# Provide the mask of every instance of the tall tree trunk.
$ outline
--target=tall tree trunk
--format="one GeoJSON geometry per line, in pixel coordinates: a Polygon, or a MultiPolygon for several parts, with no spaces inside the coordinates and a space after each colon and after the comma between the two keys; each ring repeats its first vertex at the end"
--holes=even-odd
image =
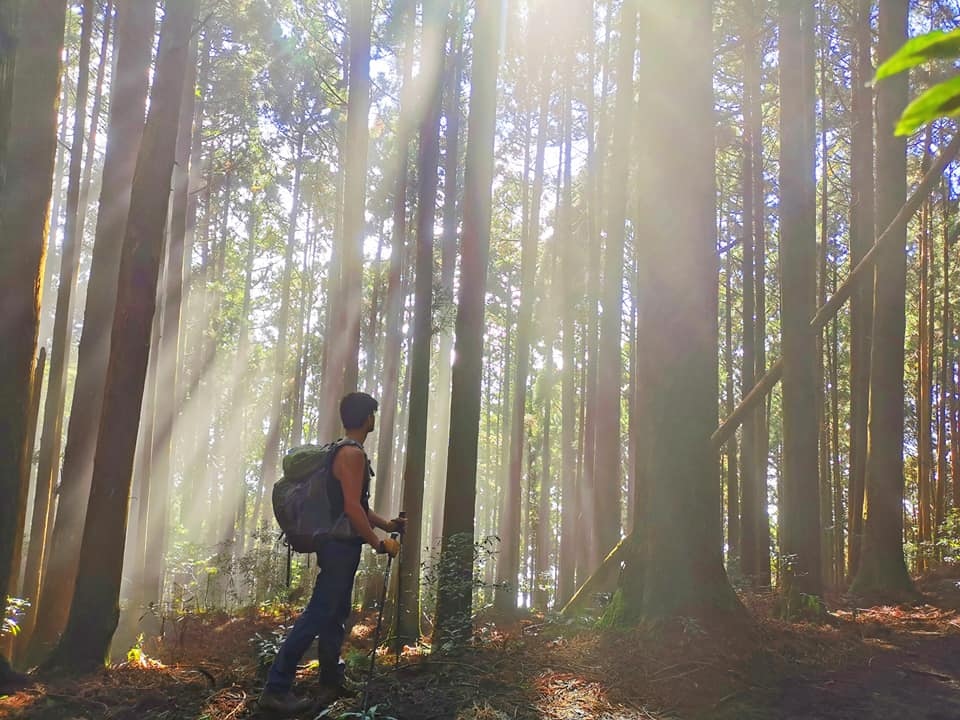
{"type": "Polygon", "coordinates": [[[85,236],[85,230],[90,189],[92,184],[101,114],[105,76],[108,63],[108,53],[113,23],[114,0],[107,0],[104,6],[101,43],[99,53],[99,60],[95,84],[94,95],[91,112],[91,124],[87,140],[87,147],[78,206],[78,215],[77,236],[82,240],[85,236]]]}
{"type": "Polygon", "coordinates": [[[461,278],[456,325],[456,357],[452,374],[451,414],[441,556],[441,566],[434,639],[441,647],[446,642],[465,643],[472,634],[471,619],[473,580],[474,530],[481,389],[486,275],[490,236],[494,135],[496,120],[496,95],[501,8],[499,3],[482,3],[477,9],[474,21],[474,54],[469,113],[463,213],[463,233],[461,245],[461,278]]]}
{"type": "MultiPolygon", "coordinates": [[[[739,532],[739,484],[738,447],[736,434],[732,434],[726,448],[727,524],[727,547],[728,559],[738,558],[740,545],[739,532]]],[[[732,252],[728,251],[727,263],[724,274],[725,280],[724,306],[725,312],[725,344],[724,349],[726,377],[725,388],[726,393],[725,404],[727,414],[731,413],[735,407],[734,388],[734,353],[732,278],[734,264],[732,252]]]]}
{"type": "Polygon", "coordinates": [[[344,177],[343,244],[343,268],[339,295],[342,299],[341,311],[344,323],[344,334],[338,341],[342,347],[342,362],[336,366],[342,369],[342,393],[357,390],[360,334],[360,316],[362,308],[363,246],[366,225],[365,210],[367,163],[369,131],[370,84],[371,0],[350,0],[349,11],[350,62],[347,117],[346,158],[344,177]]]}
{"type": "MultiPolygon", "coordinates": [[[[496,595],[500,610],[516,609],[516,584],[520,566],[519,521],[523,464],[523,453],[526,436],[527,387],[530,361],[530,349],[538,243],[540,231],[540,215],[543,189],[544,161],[547,136],[550,92],[549,73],[545,66],[546,58],[539,57],[532,61],[531,75],[539,78],[540,101],[538,110],[536,154],[534,160],[534,177],[529,210],[525,215],[521,232],[521,272],[520,305],[518,313],[516,375],[512,400],[512,413],[508,480],[503,507],[504,511],[501,526],[501,549],[498,566],[498,585],[503,589],[496,595]]],[[[529,158],[526,159],[523,184],[526,191],[529,158]]],[[[525,154],[529,156],[529,143],[526,143],[525,154]]],[[[529,121],[526,135],[529,141],[529,121]]]]}
{"type": "MultiPolygon", "coordinates": [[[[929,197],[921,205],[920,214],[918,246],[919,262],[918,362],[917,393],[917,495],[918,541],[917,566],[921,571],[927,568],[933,535],[932,500],[932,439],[931,435],[932,393],[932,329],[928,320],[932,311],[930,293],[932,266],[932,242],[931,227],[932,203],[929,197]]],[[[924,172],[929,169],[932,138],[932,126],[927,126],[921,165],[924,172]]]]}
{"type": "Polygon", "coordinates": [[[781,161],[780,166],[781,282],[782,292],[783,412],[784,466],[780,513],[782,533],[780,539],[781,573],[786,613],[793,613],[799,593],[816,596],[822,594],[819,500],[818,436],[817,404],[821,393],[816,382],[816,336],[809,323],[816,310],[817,251],[816,222],[814,54],[813,43],[815,30],[813,6],[801,0],[780,0],[781,161]]]}
{"type": "Polygon", "coordinates": [[[64,627],[70,606],[76,574],[102,405],[111,327],[116,299],[120,255],[129,207],[130,191],[142,135],[155,14],[153,3],[122,3],[118,6],[117,59],[118,72],[111,91],[110,116],[95,240],[78,355],[77,371],[66,442],[57,510],[46,573],[52,584],[42,586],[37,624],[32,642],[39,650],[51,647],[64,627]]]}
{"type": "MultiPolygon", "coordinates": [[[[561,347],[562,360],[561,383],[561,446],[560,450],[561,498],[561,537],[559,550],[557,604],[565,604],[575,591],[577,546],[576,524],[579,504],[576,465],[575,433],[577,424],[576,401],[576,340],[575,336],[576,296],[571,289],[555,300],[562,304],[560,324],[562,336],[561,347]]],[[[558,211],[558,240],[554,251],[558,256],[558,269],[568,277],[576,277],[582,268],[578,268],[573,248],[574,239],[572,226],[573,216],[572,164],[573,86],[575,51],[571,44],[564,66],[564,90],[562,102],[562,166],[563,182],[558,211]]],[[[563,287],[556,273],[552,279],[555,288],[563,287]]]]}
{"type": "Polygon", "coordinates": [[[287,337],[289,326],[292,273],[294,261],[293,256],[296,244],[296,232],[302,198],[301,185],[304,156],[304,132],[302,128],[297,131],[293,149],[294,165],[294,177],[291,208],[288,221],[288,235],[286,241],[282,282],[281,306],[279,310],[277,343],[274,352],[274,374],[272,380],[270,417],[260,475],[261,480],[255,507],[254,522],[266,526],[269,519],[268,504],[265,500],[265,494],[271,491],[277,475],[282,427],[283,405],[283,389],[288,359],[287,337]]]}
{"type": "Polygon", "coordinates": [[[419,128],[418,189],[416,229],[417,234],[413,339],[411,353],[411,373],[406,457],[403,474],[402,507],[407,513],[408,521],[404,538],[405,546],[400,580],[402,584],[401,608],[398,618],[398,643],[415,644],[420,636],[420,562],[423,531],[423,504],[428,423],[428,400],[430,393],[430,358],[433,322],[432,304],[433,288],[433,242],[438,184],[439,138],[441,111],[442,63],[444,43],[445,2],[434,2],[425,8],[420,83],[420,99],[425,105],[419,128]]]}
{"type": "Polygon", "coordinates": [[[46,362],[46,348],[40,347],[34,372],[27,431],[27,448],[26,455],[29,460],[26,464],[19,495],[16,501],[17,512],[15,525],[16,529],[10,565],[10,574],[7,589],[8,594],[17,597],[22,597],[20,582],[23,546],[32,462],[35,448],[35,439],[39,413],[40,399],[46,362]]]}
{"type": "MultiPolygon", "coordinates": [[[[405,294],[403,278],[407,224],[407,190],[410,140],[414,123],[412,77],[414,46],[413,34],[415,5],[411,3],[407,6],[407,13],[400,22],[407,40],[403,52],[403,62],[400,113],[397,132],[397,174],[394,182],[393,213],[390,262],[385,303],[386,329],[384,356],[383,385],[377,451],[377,469],[373,501],[375,510],[380,515],[388,515],[393,504],[392,491],[394,484],[394,437],[398,405],[398,391],[403,339],[403,305],[405,294]]],[[[329,339],[325,344],[326,352],[330,343],[329,339]]],[[[321,427],[325,419],[321,413],[321,427]]]]}
{"type": "Polygon", "coordinates": [[[29,642],[35,623],[42,574],[49,555],[49,541],[55,503],[54,494],[60,461],[64,405],[67,388],[67,374],[73,329],[72,302],[79,262],[82,238],[78,236],[78,214],[89,83],[89,62],[95,10],[93,0],[86,0],[83,5],[77,91],[68,175],[65,230],[62,250],[50,360],[49,380],[44,407],[35,497],[23,592],[35,605],[34,610],[25,617],[20,638],[23,643],[29,642]]]}
{"type": "Polygon", "coordinates": [[[651,102],[643,138],[652,158],[643,189],[651,191],[643,203],[657,213],[645,229],[647,241],[641,245],[641,262],[657,271],[646,273],[644,304],[649,303],[643,331],[649,347],[644,384],[652,422],[642,506],[637,508],[639,526],[619,582],[623,602],[611,604],[611,619],[639,617],[651,620],[679,616],[714,616],[740,607],[722,567],[722,504],[718,466],[709,438],[718,413],[717,306],[715,218],[716,205],[713,118],[711,17],[713,4],[710,0],[691,0],[673,13],[662,13],[662,5],[654,0],[640,0],[641,47],[647,48],[649,62],[643,63],[644,84],[651,102]],[[690,142],[681,157],[671,152],[669,139],[679,132],[690,142]],[[651,170],[657,174],[657,182],[648,181],[651,170]]]}
{"type": "MultiPolygon", "coordinates": [[[[26,455],[29,444],[27,436],[33,391],[45,251],[56,148],[61,55],[63,48],[67,0],[39,0],[23,4],[20,16],[16,65],[11,69],[12,59],[5,59],[4,78],[9,84],[12,69],[12,91],[3,90],[0,96],[13,99],[0,125],[8,125],[0,178],[0,304],[3,308],[3,319],[0,323],[0,392],[0,457],[6,459],[0,468],[0,493],[6,499],[0,508],[0,598],[5,599],[10,578],[18,510],[23,478],[29,476],[31,458],[26,455]]],[[[2,12],[4,21],[12,21],[9,7],[2,12]]],[[[5,661],[0,658],[0,676],[5,672],[5,661]]],[[[35,586],[30,600],[37,600],[35,586]]]]}
{"type": "MultiPolygon", "coordinates": [[[[745,124],[742,175],[743,192],[742,289],[743,354],[741,372],[741,394],[745,398],[755,383],[758,360],[764,340],[763,331],[758,328],[758,305],[761,299],[756,289],[757,266],[763,259],[755,256],[762,232],[763,204],[757,197],[757,177],[762,178],[762,158],[756,151],[762,146],[762,138],[756,138],[762,132],[760,63],[762,56],[761,42],[762,22],[758,19],[754,0],[742,0],[745,34],[743,67],[744,77],[744,120],[745,124]]],[[[745,577],[755,579],[763,585],[764,569],[769,578],[768,551],[762,545],[761,524],[766,523],[765,500],[766,474],[757,462],[763,425],[759,413],[752,413],[745,420],[742,433],[741,491],[742,497],[740,524],[741,543],[740,552],[740,568],[745,577]]]]}
{"type": "Polygon", "coordinates": [[[115,315],[89,506],[84,530],[74,596],[66,628],[50,665],[78,669],[93,669],[104,662],[119,615],[118,606],[131,469],[136,440],[136,426],[129,418],[139,416],[144,383],[169,198],[170,179],[174,163],[178,119],[187,62],[190,32],[196,6],[192,0],[168,0],[143,146],[139,154],[120,266],[117,303],[128,311],[115,315]]]}
{"type": "Polygon", "coordinates": [[[593,471],[594,485],[593,524],[596,536],[595,551],[590,563],[591,573],[621,538],[621,464],[622,448],[620,428],[622,383],[622,322],[624,250],[629,158],[631,141],[631,123],[634,117],[634,93],[633,72],[636,43],[637,8],[636,0],[626,0],[621,8],[619,49],[616,74],[617,90],[612,145],[614,149],[610,169],[610,187],[603,275],[598,358],[596,438],[593,471]]]}
{"type": "MultiPolygon", "coordinates": [[[[852,88],[851,177],[850,232],[851,267],[855,267],[873,244],[875,233],[874,213],[873,90],[869,82],[873,75],[871,55],[872,40],[871,21],[873,0],[857,0],[851,25],[854,30],[854,66],[852,88]]],[[[863,526],[864,487],[867,447],[867,418],[870,378],[870,339],[873,311],[873,275],[862,280],[851,299],[850,324],[850,474],[848,494],[848,577],[853,577],[858,570],[863,526]]]]}
{"type": "Polygon", "coordinates": [[[950,339],[952,335],[950,304],[950,267],[951,245],[949,235],[951,217],[948,186],[944,181],[943,198],[941,204],[943,219],[942,243],[943,247],[942,265],[943,271],[943,303],[941,319],[941,348],[937,424],[937,472],[935,532],[939,530],[946,517],[946,502],[949,448],[947,434],[947,421],[949,390],[949,373],[952,366],[950,351],[950,339]]]}
{"type": "MultiPolygon", "coordinates": [[[[897,231],[896,242],[877,260],[871,362],[868,454],[866,476],[866,500],[867,510],[860,564],[851,590],[857,594],[901,596],[912,594],[912,586],[903,557],[903,496],[904,358],[906,259],[906,228],[897,231]]],[[[877,92],[877,225],[885,228],[906,200],[906,139],[893,136],[893,128],[907,102],[909,78],[902,73],[879,84],[877,92]]],[[[908,1],[904,0],[880,0],[878,61],[882,62],[904,43],[907,34],[908,1]]]]}
{"type": "Polygon", "coordinates": [[[166,390],[176,388],[177,382],[184,266],[184,255],[189,189],[191,143],[196,102],[197,64],[197,39],[195,35],[191,40],[187,62],[187,74],[183,84],[183,97],[180,104],[174,170],[172,181],[173,191],[166,255],[159,340],[157,347],[156,370],[157,391],[155,403],[149,484],[149,512],[142,602],[161,602],[163,595],[164,563],[169,522],[169,497],[172,484],[172,442],[174,422],[178,411],[175,394],[166,390]]]}
{"type": "MultiPolygon", "coordinates": [[[[447,60],[444,108],[445,124],[445,150],[443,180],[443,225],[441,247],[441,288],[451,307],[454,302],[454,284],[458,239],[458,198],[460,158],[461,95],[463,55],[462,7],[458,2],[451,16],[449,35],[451,53],[447,60]]],[[[437,423],[440,440],[431,475],[434,481],[433,503],[431,517],[433,541],[440,537],[443,512],[443,491],[448,459],[447,455],[450,420],[451,360],[454,339],[451,327],[443,327],[439,330],[437,388],[437,423]]]]}

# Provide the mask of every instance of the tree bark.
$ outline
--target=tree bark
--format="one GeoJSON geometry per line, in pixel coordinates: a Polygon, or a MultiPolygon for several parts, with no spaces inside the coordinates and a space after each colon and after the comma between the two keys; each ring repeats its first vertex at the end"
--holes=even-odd
{"type": "Polygon", "coordinates": [[[598,552],[619,542],[621,534],[621,470],[622,446],[620,428],[622,383],[622,319],[625,229],[631,136],[631,123],[634,117],[634,90],[633,73],[636,45],[637,7],[636,0],[626,0],[621,8],[616,78],[617,86],[612,145],[614,149],[611,161],[607,235],[605,248],[598,350],[597,406],[595,452],[593,472],[595,490],[592,523],[596,537],[590,569],[597,567],[602,560],[598,552]]]}
{"type": "Polygon", "coordinates": [[[402,586],[397,632],[398,643],[415,644],[420,636],[420,562],[423,531],[423,507],[428,421],[428,403],[430,392],[430,359],[433,324],[433,246],[440,152],[439,136],[441,111],[442,65],[446,3],[437,1],[425,7],[420,83],[420,99],[424,104],[424,112],[419,125],[418,184],[416,226],[417,241],[416,254],[414,315],[406,459],[404,467],[401,506],[407,513],[408,520],[404,538],[405,547],[400,579],[402,586]]]}
{"type": "MultiPolygon", "coordinates": [[[[576,340],[575,336],[576,300],[575,293],[569,290],[555,300],[561,304],[561,351],[562,355],[561,388],[561,436],[560,441],[561,520],[557,599],[560,604],[565,603],[573,594],[576,587],[576,577],[578,489],[576,463],[575,431],[577,422],[576,411],[576,340]]],[[[573,250],[573,190],[572,169],[573,85],[575,50],[571,45],[563,68],[564,88],[562,100],[562,189],[558,210],[558,239],[556,246],[559,270],[569,278],[582,271],[577,265],[573,250]]],[[[557,288],[563,287],[558,275],[554,275],[554,281],[557,288]]]]}
{"type": "Polygon", "coordinates": [[[41,588],[40,608],[33,643],[44,650],[52,646],[66,622],[73,591],[101,411],[111,327],[116,299],[120,252],[127,220],[130,194],[143,128],[155,13],[153,3],[122,3],[118,6],[117,59],[118,73],[111,92],[110,115],[94,247],[78,356],[77,370],[63,462],[59,499],[46,574],[57,582],[41,588]]]}
{"type": "MultiPolygon", "coordinates": [[[[745,397],[755,383],[758,345],[762,343],[755,320],[757,311],[755,249],[758,240],[758,211],[755,192],[758,174],[762,173],[762,158],[755,156],[755,135],[762,131],[762,117],[757,117],[760,106],[760,65],[761,58],[760,23],[755,20],[755,0],[742,0],[745,30],[743,67],[744,79],[744,130],[742,181],[743,187],[742,288],[743,351],[741,373],[741,397],[745,397]]],[[[740,524],[740,547],[735,549],[731,536],[730,555],[736,557],[739,552],[741,573],[748,578],[757,578],[769,564],[767,553],[759,546],[761,534],[759,524],[767,521],[761,496],[765,494],[766,473],[759,473],[757,458],[761,428],[757,414],[753,413],[745,419],[742,434],[741,490],[742,494],[741,517],[736,519],[740,524]]],[[[731,528],[734,520],[731,507],[731,528]]]]}
{"type": "MultiPolygon", "coordinates": [[[[907,596],[914,592],[903,557],[903,500],[904,354],[906,262],[906,227],[904,223],[877,262],[873,325],[866,494],[867,510],[861,560],[851,591],[863,595],[907,596]]],[[[906,139],[893,136],[893,128],[908,100],[908,76],[902,73],[879,84],[877,94],[877,221],[880,226],[887,225],[896,208],[903,206],[906,197],[906,139]]],[[[887,59],[907,39],[908,0],[880,0],[878,62],[887,59]]]]}
{"type": "MultiPolygon", "coordinates": [[[[38,0],[23,4],[20,15],[16,65],[5,52],[2,81],[12,84],[12,89],[0,88],[0,97],[13,102],[0,112],[0,132],[8,122],[0,167],[0,305],[3,309],[0,337],[0,420],[0,493],[6,500],[0,504],[0,598],[5,599],[11,574],[19,501],[23,488],[23,477],[28,477],[32,460],[27,453],[40,315],[40,303],[56,147],[60,75],[67,0],[38,0]]],[[[5,8],[0,15],[8,31],[12,26],[12,8],[5,8]]],[[[6,661],[0,658],[0,675],[5,674],[6,661]]]]}
{"type": "Polygon", "coordinates": [[[168,539],[170,490],[172,485],[172,442],[174,422],[178,411],[175,394],[165,389],[177,388],[179,346],[185,258],[185,243],[189,189],[191,145],[196,99],[198,41],[195,35],[190,44],[179,117],[172,184],[172,204],[167,241],[159,341],[157,346],[156,371],[157,392],[155,402],[150,471],[147,481],[149,488],[149,507],[144,581],[142,601],[160,603],[163,596],[164,560],[168,539]]]}
{"type": "Polygon", "coordinates": [[[10,574],[6,593],[16,597],[22,597],[20,582],[24,533],[30,481],[30,474],[35,447],[35,440],[46,360],[46,348],[40,347],[34,373],[27,431],[27,450],[26,455],[28,459],[16,504],[17,510],[13,551],[10,566],[10,574]]]}
{"type": "Polygon", "coordinates": [[[809,318],[815,313],[817,267],[814,96],[814,7],[801,0],[780,0],[781,145],[780,192],[782,319],[784,468],[780,512],[782,535],[780,539],[781,577],[787,613],[792,612],[800,593],[819,597],[822,591],[820,536],[817,402],[820,395],[816,380],[816,335],[810,327],[809,318]]]}
{"type": "Polygon", "coordinates": [[[163,244],[171,175],[174,163],[178,118],[184,83],[191,26],[195,11],[193,0],[168,0],[143,146],[139,154],[120,266],[117,302],[126,312],[115,315],[89,506],[81,544],[77,580],[67,626],[49,666],[91,670],[104,662],[119,615],[118,606],[131,471],[136,440],[136,426],[129,418],[139,417],[163,244]]]}
{"type": "Polygon", "coordinates": [[[710,435],[718,417],[716,256],[714,224],[716,206],[714,157],[711,22],[713,3],[709,0],[692,0],[666,15],[656,0],[640,1],[641,46],[649,51],[649,62],[644,62],[650,104],[644,140],[650,149],[657,178],[644,202],[656,210],[656,221],[649,224],[641,258],[650,269],[644,300],[650,311],[643,324],[650,349],[644,382],[651,414],[658,420],[651,425],[644,506],[637,509],[640,528],[620,579],[620,601],[615,600],[608,611],[607,620],[639,618],[652,621],[678,616],[709,617],[742,611],[723,570],[720,481],[710,435]],[[677,132],[689,140],[684,153],[679,156],[669,150],[677,132]]]}
{"type": "Polygon", "coordinates": [[[279,310],[277,343],[274,352],[274,374],[272,380],[270,420],[266,437],[264,455],[260,470],[261,484],[256,503],[254,522],[260,522],[264,528],[269,521],[269,504],[265,499],[266,493],[270,492],[276,479],[279,461],[283,408],[283,390],[289,356],[287,342],[290,312],[290,301],[294,251],[296,244],[296,232],[302,198],[301,186],[304,157],[304,130],[300,127],[293,143],[294,173],[291,208],[288,220],[288,235],[286,241],[282,282],[281,306],[279,310]]]}
{"type": "Polygon", "coordinates": [[[371,0],[350,0],[349,9],[350,62],[345,155],[343,229],[343,268],[340,287],[341,307],[344,324],[344,334],[339,343],[342,347],[342,361],[335,366],[342,371],[342,394],[357,390],[360,334],[360,317],[362,309],[363,247],[366,226],[365,211],[367,163],[369,132],[370,84],[371,0]]]}
{"type": "Polygon", "coordinates": [[[471,635],[471,616],[473,583],[474,517],[481,391],[486,273],[489,252],[494,138],[496,119],[496,91],[499,59],[500,3],[482,3],[477,9],[474,21],[474,53],[468,126],[461,251],[461,280],[456,323],[456,357],[452,374],[451,415],[440,571],[435,632],[438,648],[448,642],[465,643],[471,635]]]}
{"type": "Polygon", "coordinates": [[[42,575],[49,556],[49,541],[55,504],[54,491],[59,470],[64,407],[67,388],[67,375],[73,330],[72,303],[79,263],[82,239],[78,234],[78,214],[89,83],[89,65],[95,8],[92,0],[85,0],[82,13],[77,89],[68,173],[65,228],[63,245],[60,257],[60,268],[50,358],[49,378],[44,407],[36,488],[23,592],[34,604],[34,610],[24,618],[19,642],[28,643],[35,625],[42,575]]]}
{"type": "MultiPolygon", "coordinates": [[[[407,186],[409,170],[409,148],[412,132],[412,71],[414,47],[413,36],[414,16],[408,13],[400,22],[408,39],[403,51],[403,62],[400,112],[397,131],[397,173],[394,184],[392,233],[390,262],[385,304],[386,328],[384,356],[383,385],[377,451],[377,470],[373,500],[376,512],[381,515],[388,514],[393,504],[392,492],[394,484],[394,445],[403,337],[403,302],[405,297],[403,278],[407,224],[407,186]]],[[[411,2],[407,7],[409,13],[416,8],[411,2]]]]}
{"type": "MultiPolygon", "coordinates": [[[[851,176],[850,233],[851,268],[856,267],[870,248],[875,236],[874,207],[873,90],[869,82],[873,75],[871,55],[872,44],[871,17],[873,0],[857,0],[851,25],[854,29],[854,70],[852,86],[851,176]]],[[[848,577],[852,578],[858,570],[863,527],[864,485],[867,445],[867,415],[869,399],[870,353],[870,335],[873,311],[873,276],[863,279],[851,299],[850,322],[850,474],[848,494],[848,577]]]]}

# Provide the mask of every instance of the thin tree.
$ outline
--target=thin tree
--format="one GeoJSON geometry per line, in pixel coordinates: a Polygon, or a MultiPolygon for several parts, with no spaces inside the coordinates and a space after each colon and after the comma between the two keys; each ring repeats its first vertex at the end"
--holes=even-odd
{"type": "Polygon", "coordinates": [[[450,431],[435,634],[435,641],[441,648],[446,642],[463,643],[470,638],[474,567],[473,560],[478,447],[480,417],[485,298],[487,261],[489,252],[497,76],[499,63],[500,3],[492,2],[478,5],[474,21],[474,36],[463,210],[463,232],[461,244],[461,277],[456,324],[456,359],[453,367],[450,431]]]}
{"type": "MultiPolygon", "coordinates": [[[[596,536],[596,548],[605,555],[621,539],[621,462],[622,454],[620,429],[622,378],[622,318],[624,263],[624,247],[628,178],[628,163],[631,141],[631,122],[634,116],[634,93],[633,72],[636,44],[637,0],[625,0],[621,8],[616,76],[617,87],[612,140],[612,154],[606,240],[604,256],[598,359],[596,436],[593,472],[595,495],[592,522],[596,536]]],[[[598,567],[603,558],[595,555],[591,560],[590,571],[598,567]]]]}
{"type": "MultiPolygon", "coordinates": [[[[851,187],[850,224],[851,266],[855,267],[873,244],[875,231],[874,209],[873,90],[869,82],[873,74],[871,54],[872,44],[871,17],[874,0],[857,0],[851,25],[854,30],[854,72],[852,85],[852,118],[850,183],[851,187]]],[[[850,324],[850,446],[848,508],[848,578],[855,574],[859,565],[863,522],[865,469],[867,452],[867,418],[870,376],[870,335],[873,311],[873,275],[863,279],[851,299],[850,324]]]]}
{"type": "Polygon", "coordinates": [[[111,335],[110,354],[89,504],[81,547],[76,586],[66,629],[49,665],[88,670],[104,663],[119,616],[118,606],[129,490],[137,428],[129,419],[140,414],[163,243],[178,125],[195,4],[193,0],[167,0],[149,113],[132,190],[129,218],[124,239],[119,276],[117,303],[126,310],[115,315],[111,335]]]}
{"type": "MultiPolygon", "coordinates": [[[[524,214],[521,232],[521,265],[520,303],[517,325],[517,354],[510,430],[508,484],[504,497],[500,534],[501,551],[497,567],[499,591],[496,596],[498,606],[504,610],[515,609],[517,597],[515,585],[520,568],[519,519],[526,425],[527,393],[533,308],[534,281],[536,274],[537,248],[540,231],[540,215],[543,187],[544,163],[547,134],[550,91],[549,82],[543,82],[549,75],[545,56],[530,58],[530,75],[539,78],[539,101],[533,186],[530,190],[529,210],[524,214]]],[[[528,191],[529,143],[525,143],[524,192],[528,191]]],[[[539,17],[531,20],[529,33],[539,32],[539,17]]],[[[527,140],[529,136],[531,109],[525,111],[527,118],[527,140]]]]}

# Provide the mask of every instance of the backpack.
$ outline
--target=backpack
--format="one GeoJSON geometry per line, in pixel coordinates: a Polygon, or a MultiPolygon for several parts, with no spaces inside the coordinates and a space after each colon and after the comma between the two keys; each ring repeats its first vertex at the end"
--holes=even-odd
{"type": "Polygon", "coordinates": [[[343,445],[360,445],[348,439],[320,446],[306,445],[291,449],[282,460],[283,477],[277,481],[272,490],[272,502],[274,513],[288,547],[297,552],[307,553],[316,552],[327,539],[350,540],[358,538],[341,507],[338,514],[331,503],[330,484],[335,481],[332,470],[333,460],[336,453],[343,445]]]}

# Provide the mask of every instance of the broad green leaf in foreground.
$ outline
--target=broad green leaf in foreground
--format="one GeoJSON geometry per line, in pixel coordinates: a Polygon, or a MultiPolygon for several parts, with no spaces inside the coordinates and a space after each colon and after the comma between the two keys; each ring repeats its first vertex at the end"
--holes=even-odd
{"type": "Polygon", "coordinates": [[[934,86],[910,103],[904,111],[897,125],[896,134],[900,136],[909,135],[926,123],[938,117],[947,117],[960,115],[960,74],[952,79],[934,86]]]}
{"type": "Polygon", "coordinates": [[[874,82],[901,72],[924,62],[939,59],[948,59],[960,56],[960,28],[947,33],[937,30],[913,38],[907,42],[896,52],[878,67],[874,78],[874,82]]]}

